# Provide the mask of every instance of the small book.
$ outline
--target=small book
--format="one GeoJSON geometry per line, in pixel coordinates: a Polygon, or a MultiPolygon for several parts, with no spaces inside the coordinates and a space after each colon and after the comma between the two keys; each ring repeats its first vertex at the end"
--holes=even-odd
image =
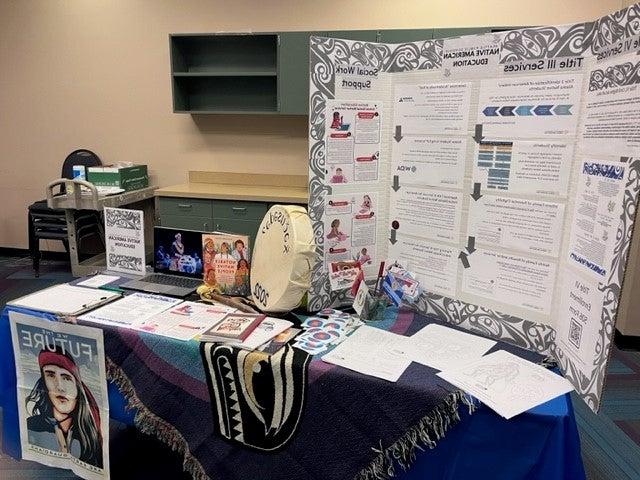
{"type": "Polygon", "coordinates": [[[248,296],[250,292],[250,284],[249,280],[250,270],[250,260],[249,237],[245,235],[219,232],[203,233],[202,238],[204,277],[205,283],[226,295],[237,296],[248,296]]]}
{"type": "Polygon", "coordinates": [[[230,313],[223,318],[220,322],[202,333],[200,340],[205,342],[242,343],[256,328],[266,317],[266,315],[245,313],[230,313]]]}

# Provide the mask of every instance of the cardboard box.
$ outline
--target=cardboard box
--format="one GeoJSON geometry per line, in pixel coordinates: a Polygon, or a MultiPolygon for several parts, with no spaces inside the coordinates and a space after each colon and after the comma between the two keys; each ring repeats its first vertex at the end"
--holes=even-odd
{"type": "Polygon", "coordinates": [[[118,168],[110,166],[96,167],[89,167],[87,170],[87,181],[99,186],[105,186],[118,187],[128,191],[135,190],[148,187],[149,181],[147,169],[147,165],[132,165],[134,166],[118,168]]]}

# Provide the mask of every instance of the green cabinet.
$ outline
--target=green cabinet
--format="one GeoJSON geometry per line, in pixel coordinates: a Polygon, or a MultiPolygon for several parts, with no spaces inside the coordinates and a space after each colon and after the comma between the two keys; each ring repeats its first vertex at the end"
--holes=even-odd
{"type": "Polygon", "coordinates": [[[159,222],[161,226],[207,232],[217,231],[237,233],[249,236],[252,246],[260,224],[271,205],[267,202],[237,201],[210,199],[200,199],[177,197],[158,197],[159,222]]]}
{"type": "Polygon", "coordinates": [[[184,35],[170,35],[171,67],[174,113],[278,113],[277,75],[278,39],[277,34],[209,34],[197,35],[188,34],[184,35]]]}
{"type": "Polygon", "coordinates": [[[508,29],[499,27],[480,27],[472,28],[404,29],[261,33],[249,34],[170,34],[171,77],[173,97],[173,111],[177,113],[204,114],[221,114],[230,113],[304,115],[308,114],[309,72],[309,40],[312,35],[368,42],[400,43],[500,31],[508,29]]]}
{"type": "Polygon", "coordinates": [[[160,217],[162,226],[170,227],[173,228],[200,231],[213,231],[213,219],[210,217],[188,216],[169,215],[161,214],[160,217]]]}
{"type": "Polygon", "coordinates": [[[335,38],[358,41],[369,42],[378,42],[379,32],[376,30],[343,30],[341,31],[328,31],[322,32],[322,36],[331,38],[335,38]]]}
{"type": "Polygon", "coordinates": [[[471,35],[487,33],[491,31],[491,27],[473,27],[469,28],[442,28],[433,30],[433,38],[438,39],[452,37],[456,37],[466,35],[471,35]]]}
{"type": "Polygon", "coordinates": [[[308,114],[309,90],[309,42],[310,36],[321,35],[321,32],[284,32],[279,34],[280,40],[279,55],[278,88],[280,100],[280,114],[303,115],[308,114]]]}
{"type": "Polygon", "coordinates": [[[394,29],[390,30],[384,30],[380,32],[380,42],[387,43],[401,43],[417,41],[429,40],[433,38],[433,29],[394,29]]]}
{"type": "Polygon", "coordinates": [[[195,216],[211,218],[213,217],[212,210],[212,204],[211,200],[205,199],[181,198],[175,197],[160,197],[159,202],[159,212],[161,216],[167,215],[189,217],[195,216]]]}

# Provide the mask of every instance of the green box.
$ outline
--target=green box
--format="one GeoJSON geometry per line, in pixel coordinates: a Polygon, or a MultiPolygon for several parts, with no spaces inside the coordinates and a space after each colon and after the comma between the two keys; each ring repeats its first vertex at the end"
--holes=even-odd
{"type": "Polygon", "coordinates": [[[147,165],[134,165],[129,167],[114,167],[110,166],[98,167],[89,167],[87,173],[87,181],[99,186],[119,187],[127,191],[135,190],[148,187],[149,181],[147,169],[147,165]]]}

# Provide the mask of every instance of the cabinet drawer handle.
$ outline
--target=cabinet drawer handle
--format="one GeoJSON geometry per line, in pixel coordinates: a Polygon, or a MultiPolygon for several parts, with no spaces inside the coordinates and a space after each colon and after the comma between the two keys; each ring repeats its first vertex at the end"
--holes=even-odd
{"type": "Polygon", "coordinates": [[[244,212],[248,209],[245,207],[232,207],[232,210],[235,212],[244,212]]]}
{"type": "Polygon", "coordinates": [[[192,208],[192,204],[177,204],[178,208],[192,208]]]}

